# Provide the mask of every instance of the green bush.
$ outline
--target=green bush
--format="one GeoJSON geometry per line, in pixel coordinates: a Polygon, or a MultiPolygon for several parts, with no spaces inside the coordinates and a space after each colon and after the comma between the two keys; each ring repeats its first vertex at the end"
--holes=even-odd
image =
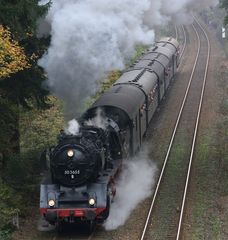
{"type": "Polygon", "coordinates": [[[227,115],[228,113],[228,99],[226,99],[226,101],[225,99],[221,105],[221,110],[222,114],[227,115]]]}
{"type": "Polygon", "coordinates": [[[4,230],[0,230],[0,240],[10,240],[11,238],[12,230],[10,229],[6,229],[4,230]]]}
{"type": "Polygon", "coordinates": [[[15,142],[12,142],[12,138],[14,137],[16,131],[15,126],[17,126],[18,114],[17,108],[16,105],[15,105],[6,99],[4,99],[0,97],[0,111],[1,115],[0,122],[0,152],[10,152],[13,147],[15,147],[11,145],[15,142]]]}
{"type": "Polygon", "coordinates": [[[37,158],[37,153],[41,153],[44,149],[56,143],[56,139],[60,129],[64,126],[63,112],[61,108],[61,102],[53,96],[49,96],[49,102],[48,102],[51,107],[49,109],[43,110],[38,109],[34,109],[30,111],[26,111],[25,109],[21,109],[20,124],[20,143],[21,153],[26,154],[33,155],[37,158]]]}
{"type": "MultiPolygon", "coordinates": [[[[8,226],[10,226],[12,221],[12,219],[15,215],[16,214],[20,212],[19,209],[21,201],[21,197],[17,194],[15,190],[2,182],[0,182],[0,214],[1,218],[0,225],[0,230],[2,230],[8,226]]],[[[1,234],[2,234],[8,231],[2,231],[1,234]]]]}

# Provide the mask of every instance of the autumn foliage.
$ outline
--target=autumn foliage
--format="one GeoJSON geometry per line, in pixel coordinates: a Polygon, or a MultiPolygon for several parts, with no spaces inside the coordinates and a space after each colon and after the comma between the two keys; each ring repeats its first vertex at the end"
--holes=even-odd
{"type": "Polygon", "coordinates": [[[30,67],[26,56],[22,47],[19,46],[18,42],[12,39],[11,34],[9,30],[4,28],[1,24],[0,26],[0,79],[6,78],[8,77],[12,74],[22,70],[30,67]]]}

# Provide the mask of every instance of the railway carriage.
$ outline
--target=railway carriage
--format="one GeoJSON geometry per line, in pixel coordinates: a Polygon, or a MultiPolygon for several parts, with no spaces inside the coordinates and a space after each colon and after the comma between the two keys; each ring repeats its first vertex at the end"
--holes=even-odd
{"type": "Polygon", "coordinates": [[[137,62],[124,72],[111,88],[104,93],[100,97],[82,116],[80,120],[81,127],[78,135],[62,135],[58,145],[50,150],[48,156],[50,160],[50,177],[45,180],[41,185],[40,196],[40,210],[45,219],[52,224],[72,223],[85,220],[91,227],[97,222],[102,222],[108,217],[111,201],[115,195],[115,179],[121,168],[122,160],[136,154],[142,144],[143,137],[154,114],[177,70],[179,58],[179,46],[177,41],[173,38],[164,38],[159,41],[144,54],[140,58],[137,62]],[[105,121],[105,128],[101,128],[97,126],[87,126],[85,123],[89,120],[96,118],[98,109],[102,109],[103,117],[105,121]]]}

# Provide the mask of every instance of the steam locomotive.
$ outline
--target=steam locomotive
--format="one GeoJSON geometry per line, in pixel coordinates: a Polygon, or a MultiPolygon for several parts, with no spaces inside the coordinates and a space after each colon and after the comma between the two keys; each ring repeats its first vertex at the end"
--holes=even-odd
{"type": "Polygon", "coordinates": [[[62,134],[57,145],[51,149],[47,157],[50,161],[50,178],[48,178],[40,185],[40,212],[49,223],[55,225],[60,225],[63,223],[75,223],[83,221],[92,226],[97,223],[102,223],[108,218],[111,204],[116,192],[115,180],[121,169],[122,160],[136,154],[142,144],[142,140],[147,130],[150,121],[176,73],[179,62],[179,45],[176,39],[170,37],[161,39],[144,54],[128,69],[121,76],[110,89],[105,92],[82,116],[80,120],[80,132],[76,135],[62,134]],[[96,117],[101,117],[104,123],[102,127],[95,123],[96,117]]]}

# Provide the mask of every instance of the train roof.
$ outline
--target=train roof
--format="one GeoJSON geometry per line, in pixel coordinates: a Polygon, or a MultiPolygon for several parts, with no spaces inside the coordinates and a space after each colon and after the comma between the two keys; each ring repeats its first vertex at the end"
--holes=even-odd
{"type": "Polygon", "coordinates": [[[146,59],[143,59],[137,63],[135,64],[134,69],[136,69],[140,68],[145,69],[150,72],[154,72],[155,75],[160,76],[164,70],[164,68],[168,66],[169,62],[166,58],[165,60],[163,55],[162,57],[161,55],[162,59],[159,56],[155,59],[150,60],[146,59]]]}
{"type": "Polygon", "coordinates": [[[157,42],[155,46],[151,47],[147,52],[128,69],[124,72],[111,88],[101,95],[97,101],[93,104],[91,108],[87,110],[88,116],[98,107],[104,108],[106,113],[108,114],[118,115],[119,121],[125,123],[132,120],[136,113],[141,107],[145,103],[145,98],[157,82],[158,78],[164,74],[164,70],[169,64],[174,55],[178,49],[179,45],[175,38],[164,38],[157,42]]]}
{"type": "Polygon", "coordinates": [[[114,85],[116,86],[117,85],[128,84],[140,89],[144,92],[143,93],[147,95],[157,82],[158,76],[154,71],[150,69],[151,67],[147,65],[152,61],[148,61],[144,62],[140,61],[133,69],[130,69],[123,74],[115,83],[114,85]]]}
{"type": "Polygon", "coordinates": [[[145,97],[142,91],[138,88],[134,86],[130,85],[116,85],[114,86],[113,86],[106,92],[94,103],[90,109],[92,109],[101,107],[112,107],[120,109],[125,112],[125,113],[128,117],[128,120],[132,120],[132,119],[136,112],[141,107],[145,100],[145,97]]]}
{"type": "Polygon", "coordinates": [[[172,58],[174,51],[172,51],[172,49],[162,46],[158,46],[158,45],[149,49],[148,53],[156,53],[164,55],[168,60],[172,58]]]}
{"type": "Polygon", "coordinates": [[[173,56],[177,50],[174,46],[178,46],[178,42],[172,38],[163,39],[159,42],[160,46],[156,45],[149,49],[148,52],[141,56],[141,58],[134,63],[130,68],[126,70],[120,78],[116,81],[114,85],[129,84],[138,84],[138,88],[142,90],[144,94],[148,95],[153,86],[157,83],[158,78],[164,74],[164,69],[168,67],[173,56]]]}
{"type": "Polygon", "coordinates": [[[156,52],[149,52],[145,54],[144,54],[141,59],[140,62],[141,60],[145,60],[158,61],[164,68],[167,64],[168,66],[169,61],[170,61],[166,56],[166,55],[156,52]]]}
{"type": "Polygon", "coordinates": [[[179,47],[179,43],[178,42],[175,38],[171,37],[165,37],[163,38],[158,41],[157,40],[157,45],[161,45],[165,46],[169,45],[175,48],[176,52],[177,51],[179,47]]]}

